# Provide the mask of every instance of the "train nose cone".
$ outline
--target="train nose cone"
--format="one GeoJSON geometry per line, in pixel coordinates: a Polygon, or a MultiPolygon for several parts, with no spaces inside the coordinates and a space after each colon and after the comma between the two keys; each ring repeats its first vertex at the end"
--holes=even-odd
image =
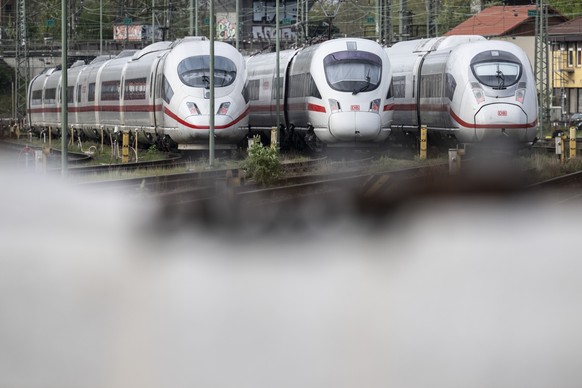
{"type": "Polygon", "coordinates": [[[381,129],[381,118],[379,114],[371,112],[339,112],[331,114],[329,120],[329,130],[332,136],[339,141],[370,141],[376,139],[381,129]]]}
{"type": "Polygon", "coordinates": [[[528,131],[536,131],[532,123],[529,123],[528,118],[524,111],[518,105],[502,103],[492,104],[483,107],[474,115],[475,129],[475,137],[480,141],[504,137],[518,141],[526,141],[528,138],[528,131]]]}

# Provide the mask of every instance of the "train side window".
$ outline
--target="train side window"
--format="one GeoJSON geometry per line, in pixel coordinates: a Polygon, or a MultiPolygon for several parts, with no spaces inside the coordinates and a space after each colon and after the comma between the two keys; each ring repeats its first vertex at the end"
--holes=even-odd
{"type": "Polygon", "coordinates": [[[300,97],[305,97],[309,96],[321,99],[320,93],[311,74],[309,73],[304,73],[300,74],[296,74],[291,76],[289,82],[289,98],[300,97]]]}
{"type": "Polygon", "coordinates": [[[79,83],[77,86],[76,93],[76,99],[77,103],[81,103],[82,91],[82,87],[79,83]]]}
{"type": "Polygon", "coordinates": [[[120,81],[106,81],[101,84],[101,101],[114,101],[119,100],[120,96],[120,81]]]}
{"type": "Polygon", "coordinates": [[[393,94],[393,79],[391,79],[391,82],[389,86],[387,94],[386,99],[390,99],[394,97],[393,94]]]}
{"type": "Polygon", "coordinates": [[[248,83],[248,89],[249,99],[252,101],[259,100],[259,90],[260,80],[256,79],[257,80],[250,80],[248,83]]]}
{"type": "Polygon", "coordinates": [[[146,100],[146,77],[141,78],[125,80],[124,95],[124,100],[146,100]]]}
{"type": "Polygon", "coordinates": [[[445,76],[445,95],[448,99],[452,101],[456,87],[456,82],[454,78],[450,73],[446,73],[445,76]]]}
{"type": "Polygon", "coordinates": [[[309,81],[308,87],[308,91],[307,95],[310,96],[320,99],[321,99],[321,95],[319,91],[315,82],[315,81],[310,73],[308,73],[308,83],[309,81]]]}
{"type": "Polygon", "coordinates": [[[42,89],[38,89],[40,90],[35,90],[32,92],[31,101],[31,105],[41,105],[42,103],[42,89]]]}
{"type": "Polygon", "coordinates": [[[421,80],[420,97],[423,98],[442,97],[442,78],[441,74],[429,74],[427,75],[422,75],[421,80]]]}
{"type": "Polygon", "coordinates": [[[289,84],[290,84],[288,95],[290,99],[291,98],[302,97],[306,95],[305,90],[305,74],[295,74],[290,76],[289,84]]]}
{"type": "Polygon", "coordinates": [[[149,79],[150,77],[149,84],[149,98],[151,99],[153,96],[153,83],[154,85],[153,77],[153,73],[151,73],[149,79]]]}
{"type": "Polygon", "coordinates": [[[406,77],[404,76],[396,76],[392,78],[392,94],[394,98],[405,98],[406,82],[406,77]]]}
{"type": "MultiPolygon", "coordinates": [[[[271,90],[271,95],[273,100],[275,100],[277,98],[276,91],[276,86],[277,80],[276,82],[276,77],[273,77],[272,85],[271,90]]],[[[284,95],[283,90],[284,82],[283,77],[280,77],[279,80],[279,97],[282,98],[283,98],[284,95]]]]}
{"type": "Polygon", "coordinates": [[[169,104],[172,98],[174,93],[172,88],[167,80],[165,76],[162,76],[162,98],[163,98],[165,102],[169,104]]]}
{"type": "Polygon", "coordinates": [[[245,102],[246,103],[248,103],[250,101],[249,90],[249,82],[247,82],[244,86],[242,91],[242,95],[245,102]]]}
{"type": "Polygon", "coordinates": [[[71,104],[74,103],[75,89],[75,87],[73,86],[68,86],[67,89],[67,104],[71,104]]]}
{"type": "Polygon", "coordinates": [[[95,83],[90,83],[89,85],[88,96],[88,100],[89,102],[93,102],[95,99],[95,83]]]}
{"type": "Polygon", "coordinates": [[[49,88],[51,89],[46,89],[44,95],[44,103],[47,104],[55,104],[56,102],[56,88],[49,88]]]}

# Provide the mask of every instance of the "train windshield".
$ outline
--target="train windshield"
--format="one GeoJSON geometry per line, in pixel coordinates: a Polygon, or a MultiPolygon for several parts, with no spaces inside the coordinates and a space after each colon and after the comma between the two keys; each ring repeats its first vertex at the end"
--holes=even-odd
{"type": "Polygon", "coordinates": [[[342,92],[350,92],[353,94],[374,90],[379,86],[381,78],[382,64],[381,58],[371,52],[355,51],[342,51],[327,55],[324,59],[324,66],[326,78],[329,85],[335,90],[342,92]]]}
{"type": "Polygon", "coordinates": [[[522,71],[522,67],[518,58],[511,53],[497,50],[492,50],[481,53],[473,58],[470,66],[475,77],[481,84],[497,89],[504,89],[517,83],[521,76],[522,71]]]}
{"type": "MultiPolygon", "coordinates": [[[[178,67],[178,74],[182,82],[187,85],[193,87],[206,88],[210,88],[210,57],[207,55],[188,57],[181,61],[178,67]]],[[[225,57],[219,56],[215,56],[214,65],[214,81],[215,87],[225,87],[231,85],[234,81],[236,77],[236,66],[233,61],[225,57]]]]}

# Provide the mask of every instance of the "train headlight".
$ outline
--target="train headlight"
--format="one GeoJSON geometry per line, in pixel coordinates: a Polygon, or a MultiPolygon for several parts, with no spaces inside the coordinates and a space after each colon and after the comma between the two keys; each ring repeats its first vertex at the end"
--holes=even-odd
{"type": "Polygon", "coordinates": [[[329,99],[330,108],[332,113],[335,112],[341,111],[341,107],[338,101],[334,99],[329,99]]]}
{"type": "Polygon", "coordinates": [[[370,111],[372,112],[376,112],[376,114],[379,110],[380,102],[382,100],[378,99],[374,99],[376,100],[371,101],[370,106],[370,111]]]}
{"type": "Polygon", "coordinates": [[[522,103],[524,102],[525,94],[525,89],[518,89],[516,92],[516,101],[522,103]]]}
{"type": "Polygon", "coordinates": [[[192,115],[199,115],[201,114],[196,104],[191,102],[187,102],[186,104],[189,110],[192,115]]]}
{"type": "Polygon", "coordinates": [[[226,115],[228,111],[230,104],[230,102],[225,102],[221,104],[218,110],[218,115],[226,115]]]}
{"type": "Polygon", "coordinates": [[[483,90],[479,88],[473,88],[472,90],[475,98],[478,104],[479,104],[485,101],[485,95],[483,90]]]}

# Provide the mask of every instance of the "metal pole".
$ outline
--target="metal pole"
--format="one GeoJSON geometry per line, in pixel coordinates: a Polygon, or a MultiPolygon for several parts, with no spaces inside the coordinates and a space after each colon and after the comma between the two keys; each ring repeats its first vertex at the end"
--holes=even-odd
{"type": "Polygon", "coordinates": [[[235,14],[236,12],[235,31],[235,46],[238,51],[239,47],[239,31],[240,11],[240,0],[235,0],[236,5],[236,9],[235,14]]]}
{"type": "Polygon", "coordinates": [[[382,44],[382,0],[376,0],[376,35],[378,38],[378,43],[382,44]]]}
{"type": "Polygon", "coordinates": [[[214,81],[214,49],[215,31],[214,8],[214,0],[210,0],[209,30],[210,42],[210,86],[210,93],[209,100],[210,105],[209,116],[209,166],[212,167],[214,163],[215,143],[214,134],[215,136],[215,120],[214,81]]]}
{"type": "Polygon", "coordinates": [[[189,17],[189,35],[192,36],[193,36],[194,32],[194,0],[190,0],[190,7],[189,12],[190,10],[189,17]]]}
{"type": "Polygon", "coordinates": [[[12,117],[15,118],[17,117],[16,110],[16,100],[15,85],[13,81],[12,83],[12,117]]]}
{"type": "Polygon", "coordinates": [[[399,41],[408,40],[408,5],[407,0],[400,0],[399,19],[399,41]]]}
{"type": "Polygon", "coordinates": [[[100,55],[104,54],[103,53],[103,4],[103,0],[100,0],[100,55]]]}
{"type": "Polygon", "coordinates": [[[195,0],[195,35],[198,36],[199,36],[198,21],[198,0],[195,0]]]}
{"type": "Polygon", "coordinates": [[[156,42],[155,41],[155,0],[152,0],[152,38],[152,43],[156,42]]]}
{"type": "Polygon", "coordinates": [[[305,0],[305,7],[304,5],[305,11],[305,16],[304,20],[305,24],[305,42],[309,41],[308,40],[309,34],[309,26],[308,21],[309,23],[309,16],[308,18],[309,12],[309,4],[308,0],[305,0]]]}
{"type": "Polygon", "coordinates": [[[68,49],[67,32],[67,22],[68,18],[67,13],[67,0],[61,0],[61,61],[62,65],[61,80],[61,158],[61,175],[66,178],[67,172],[67,148],[68,126],[68,122],[67,89],[68,85],[67,72],[67,53],[68,49]]]}
{"type": "Polygon", "coordinates": [[[280,0],[276,0],[276,86],[276,121],[278,137],[276,138],[281,139],[280,128],[280,73],[280,18],[279,14],[280,0]]]}

